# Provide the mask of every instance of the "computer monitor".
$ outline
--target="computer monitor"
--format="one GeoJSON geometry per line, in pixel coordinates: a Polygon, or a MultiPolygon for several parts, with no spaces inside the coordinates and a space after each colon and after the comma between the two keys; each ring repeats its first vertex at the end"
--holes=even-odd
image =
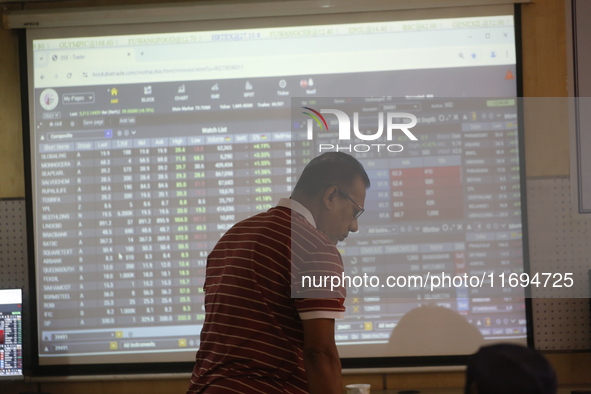
{"type": "Polygon", "coordinates": [[[23,378],[23,348],[22,343],[23,339],[22,330],[22,289],[0,289],[0,380],[15,380],[23,378]]]}

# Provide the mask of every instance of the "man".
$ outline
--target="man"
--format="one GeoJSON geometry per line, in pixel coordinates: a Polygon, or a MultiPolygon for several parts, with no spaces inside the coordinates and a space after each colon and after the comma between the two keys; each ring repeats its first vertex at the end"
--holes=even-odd
{"type": "Polygon", "coordinates": [[[314,267],[319,268],[322,273],[331,272],[338,275],[343,270],[341,257],[335,245],[359,229],[357,219],[362,212],[366,194],[371,182],[361,164],[351,156],[340,152],[330,152],[313,159],[306,167],[296,185],[290,199],[281,199],[276,207],[238,223],[223,236],[208,257],[205,286],[205,301],[206,317],[201,336],[201,341],[188,393],[316,393],[329,394],[342,392],[341,366],[334,338],[334,319],[343,317],[344,310],[342,293],[331,293],[330,298],[293,298],[291,294],[301,294],[301,271],[312,272],[314,267]],[[291,287],[294,283],[300,285],[294,293],[291,287]]]}

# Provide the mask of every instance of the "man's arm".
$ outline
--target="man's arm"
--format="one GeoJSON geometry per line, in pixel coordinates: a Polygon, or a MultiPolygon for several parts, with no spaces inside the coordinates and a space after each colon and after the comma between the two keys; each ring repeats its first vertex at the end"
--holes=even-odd
{"type": "Polygon", "coordinates": [[[304,342],[304,360],[309,389],[311,394],[342,394],[342,386],[341,365],[335,341],[334,319],[311,319],[309,320],[303,320],[304,342]]]}

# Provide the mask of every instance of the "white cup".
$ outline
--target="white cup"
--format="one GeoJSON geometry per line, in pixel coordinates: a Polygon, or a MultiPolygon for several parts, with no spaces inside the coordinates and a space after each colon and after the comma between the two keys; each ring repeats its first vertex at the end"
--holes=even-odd
{"type": "Polygon", "coordinates": [[[370,394],[370,390],[371,386],[370,384],[348,384],[350,385],[346,385],[347,393],[348,394],[370,394]]]}

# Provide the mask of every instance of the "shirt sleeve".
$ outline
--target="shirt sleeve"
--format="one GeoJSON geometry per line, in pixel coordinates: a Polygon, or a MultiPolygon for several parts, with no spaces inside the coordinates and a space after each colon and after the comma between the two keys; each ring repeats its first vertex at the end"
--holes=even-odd
{"type": "Polygon", "coordinates": [[[306,320],[322,318],[335,319],[340,319],[344,318],[344,313],[346,309],[344,305],[344,298],[309,298],[305,299],[296,299],[295,302],[296,308],[301,319],[306,320]]]}

